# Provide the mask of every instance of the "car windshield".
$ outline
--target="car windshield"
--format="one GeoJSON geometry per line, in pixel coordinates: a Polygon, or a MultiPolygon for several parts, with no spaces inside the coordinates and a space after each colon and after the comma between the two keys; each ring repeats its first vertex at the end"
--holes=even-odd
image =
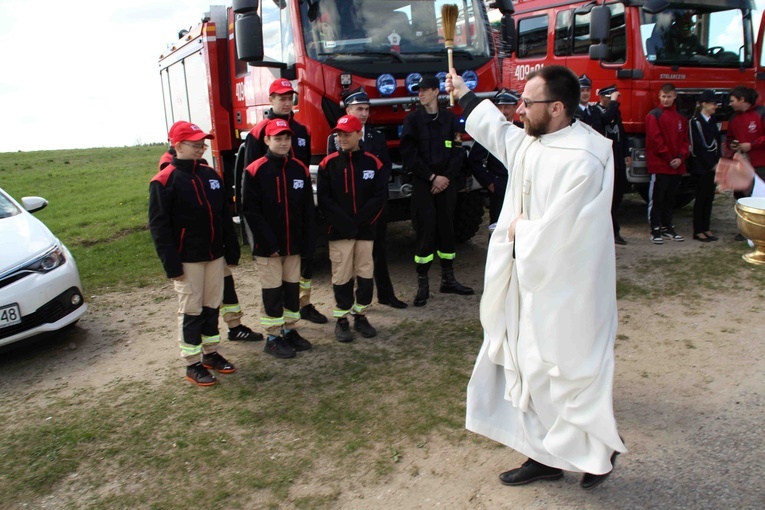
{"type": "Polygon", "coordinates": [[[740,10],[710,7],[678,8],[673,7],[657,14],[649,14],[643,11],[641,19],[641,36],[644,52],[649,62],[660,64],[705,67],[739,67],[743,65],[751,65],[753,60],[752,37],[750,18],[740,10]]]}
{"type": "Polygon", "coordinates": [[[0,219],[10,217],[18,214],[21,212],[15,204],[9,200],[7,196],[0,192],[0,219]]]}
{"type": "Polygon", "coordinates": [[[301,3],[304,37],[309,55],[320,60],[336,58],[393,58],[398,61],[408,61],[431,58],[445,52],[441,13],[442,6],[448,3],[457,3],[459,11],[454,38],[454,59],[463,58],[471,59],[489,56],[487,21],[479,0],[463,0],[459,3],[452,0],[309,0],[301,3]]]}

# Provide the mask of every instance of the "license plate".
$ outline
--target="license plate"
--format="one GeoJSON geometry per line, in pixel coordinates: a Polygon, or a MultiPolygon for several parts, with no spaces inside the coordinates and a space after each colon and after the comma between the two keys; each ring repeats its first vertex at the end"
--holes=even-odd
{"type": "Polygon", "coordinates": [[[20,323],[22,320],[19,307],[17,304],[13,304],[0,307],[0,328],[2,328],[20,323]]]}

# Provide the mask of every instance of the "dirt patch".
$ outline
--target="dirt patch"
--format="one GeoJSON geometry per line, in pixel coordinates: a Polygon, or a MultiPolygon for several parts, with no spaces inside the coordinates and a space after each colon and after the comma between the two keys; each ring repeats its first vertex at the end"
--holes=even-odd
{"type": "MultiPolygon", "coordinates": [[[[765,489],[759,478],[765,470],[765,436],[761,424],[765,388],[763,288],[747,284],[745,273],[730,283],[728,291],[710,291],[693,298],[667,290],[657,299],[633,297],[619,301],[620,327],[616,347],[615,411],[630,453],[620,457],[611,479],[592,494],[580,490],[576,475],[568,473],[563,480],[517,488],[501,487],[496,476],[525,460],[519,454],[466,432],[463,439],[455,442],[434,436],[422,444],[402,444],[399,463],[383,481],[357,473],[294,482],[283,508],[292,508],[301,497],[325,493],[338,509],[513,508],[671,508],[761,508],[765,502],[765,489]]],[[[91,309],[75,328],[5,355],[0,362],[0,391],[30,405],[46,406],[60,396],[94,394],[125,381],[160,382],[170,373],[181,385],[183,368],[176,345],[175,297],[170,284],[156,287],[89,297],[91,309]]],[[[629,244],[616,249],[619,277],[638,279],[647,259],[726,249],[732,244],[736,226],[730,196],[723,195],[716,205],[713,229],[722,240],[707,244],[690,240],[690,210],[683,210],[677,216],[677,230],[689,238],[683,243],[650,244],[645,219],[645,207],[636,196],[628,198],[621,211],[622,234],[629,244]]],[[[433,296],[426,307],[397,310],[377,305],[369,312],[370,321],[381,333],[376,341],[384,343],[401,320],[475,319],[480,301],[487,234],[484,227],[478,236],[458,249],[456,278],[478,290],[476,296],[462,297],[438,294],[437,270],[431,271],[433,296]]],[[[398,297],[411,303],[416,290],[411,229],[405,224],[394,224],[389,234],[390,267],[398,297]]],[[[245,323],[253,327],[258,324],[260,295],[255,264],[245,259],[235,274],[240,301],[245,311],[245,323]]],[[[328,261],[320,257],[314,280],[314,303],[323,313],[331,314],[332,302],[328,261]]],[[[319,363],[335,341],[332,325],[302,324],[301,333],[316,345],[314,363],[319,363]]],[[[234,362],[264,358],[261,345],[223,341],[222,352],[234,362]]],[[[20,417],[23,410],[6,408],[3,415],[20,417]]],[[[480,338],[464,338],[475,345],[477,355],[480,338]]],[[[54,496],[44,508],[57,508],[54,496]]],[[[464,361],[472,368],[473,358],[464,361]]]]}

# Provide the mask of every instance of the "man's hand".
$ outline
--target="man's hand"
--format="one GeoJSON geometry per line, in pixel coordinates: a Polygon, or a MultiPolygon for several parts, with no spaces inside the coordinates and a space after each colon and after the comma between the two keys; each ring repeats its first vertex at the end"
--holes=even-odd
{"type": "Polygon", "coordinates": [[[279,251],[277,251],[273,252],[273,253],[268,256],[272,258],[275,257],[279,257],[280,255],[279,256],[279,251]]]}
{"type": "Polygon", "coordinates": [[[432,194],[437,194],[445,190],[449,186],[450,182],[448,178],[444,176],[439,175],[434,178],[432,182],[432,186],[431,191],[432,194]]]}
{"type": "Polygon", "coordinates": [[[682,160],[679,158],[674,158],[674,159],[670,161],[670,164],[671,168],[675,169],[679,167],[682,163],[682,160]]]}
{"type": "Polygon", "coordinates": [[[491,193],[493,193],[495,192],[495,188],[494,183],[490,183],[487,188],[491,193]]]}
{"type": "Polygon", "coordinates": [[[469,91],[469,89],[462,78],[456,72],[455,68],[452,68],[446,76],[445,85],[445,89],[447,93],[453,93],[456,101],[469,91]]]}
{"type": "Polygon", "coordinates": [[[619,91],[614,91],[610,96],[611,100],[614,101],[618,101],[621,94],[619,91]]]}
{"type": "Polygon", "coordinates": [[[722,190],[750,191],[754,182],[755,171],[748,159],[739,153],[735,153],[733,159],[721,158],[718,163],[715,175],[715,181],[722,190]]]}
{"type": "Polygon", "coordinates": [[[751,143],[747,143],[745,142],[743,143],[739,143],[737,150],[745,153],[750,151],[751,149],[751,143]]]}
{"type": "Polygon", "coordinates": [[[521,214],[514,220],[513,220],[508,228],[508,240],[509,242],[513,242],[514,240],[516,225],[519,220],[523,219],[523,214],[521,214]]]}
{"type": "Polygon", "coordinates": [[[183,281],[185,276],[185,275],[182,274],[182,275],[175,277],[171,278],[172,281],[183,281]]]}

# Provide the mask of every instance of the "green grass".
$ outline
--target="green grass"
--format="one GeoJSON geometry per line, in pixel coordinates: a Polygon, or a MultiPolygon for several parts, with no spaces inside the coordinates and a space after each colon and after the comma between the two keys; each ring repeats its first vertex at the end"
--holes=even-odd
{"type": "Polygon", "coordinates": [[[22,196],[42,196],[50,202],[47,208],[35,214],[68,246],[77,261],[86,295],[99,293],[112,289],[147,285],[162,279],[163,275],[147,229],[148,188],[150,179],[156,172],[158,160],[165,150],[165,145],[135,147],[7,153],[0,154],[0,186],[19,201],[22,196]]]}
{"type": "Polygon", "coordinates": [[[351,349],[338,343],[327,349],[342,351],[342,356],[328,352],[289,366],[243,361],[237,374],[226,377],[225,383],[202,391],[190,385],[179,385],[175,372],[157,386],[116,384],[94,396],[90,393],[46,399],[54,404],[15,406],[16,395],[0,396],[7,418],[0,425],[0,461],[15,468],[0,475],[1,508],[12,508],[42,499],[64,484],[87,494],[87,508],[180,508],[203,507],[251,508],[245,503],[253,497],[276,509],[295,483],[327,479],[327,487],[310,496],[301,496],[293,502],[299,508],[332,508],[347,473],[364,473],[368,482],[382,482],[410,452],[426,447],[433,434],[456,443],[464,439],[465,390],[472,366],[470,361],[481,341],[477,320],[467,325],[463,321],[405,322],[397,326],[387,342],[360,344],[351,349]],[[420,342],[409,341],[422,331],[429,332],[420,342]],[[214,480],[213,490],[203,490],[208,480],[214,480]],[[23,416],[24,426],[15,423],[23,416]]]}

